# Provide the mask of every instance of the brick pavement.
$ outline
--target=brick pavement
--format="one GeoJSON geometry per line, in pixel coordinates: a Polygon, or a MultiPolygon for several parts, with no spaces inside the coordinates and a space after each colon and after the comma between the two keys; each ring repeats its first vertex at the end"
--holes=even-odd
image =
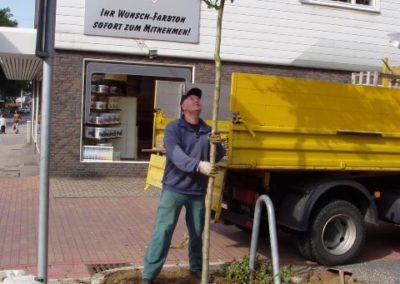
{"type": "MultiPolygon", "coordinates": [[[[143,192],[144,178],[116,178],[99,176],[90,178],[54,178],[50,180],[49,231],[49,279],[81,278],[91,276],[87,265],[96,264],[112,264],[127,263],[137,266],[142,265],[143,258],[151,233],[158,202],[159,191],[143,192]]],[[[8,134],[0,137],[0,154],[2,158],[0,170],[0,269],[22,269],[33,275],[37,275],[37,255],[38,205],[39,177],[35,175],[24,176],[24,173],[35,173],[35,170],[23,171],[28,166],[37,164],[37,158],[26,144],[26,127],[22,127],[19,135],[8,134]],[[11,175],[4,170],[11,166],[15,167],[15,172],[11,175]],[[22,149],[15,152],[10,149],[22,149]]],[[[242,257],[249,253],[250,235],[232,226],[225,226],[221,224],[213,224],[211,234],[211,246],[210,259],[214,264],[242,257]]],[[[187,248],[182,249],[171,249],[167,260],[167,264],[187,264],[187,248]]],[[[172,245],[176,246],[180,244],[186,231],[182,217],[174,234],[172,245]]],[[[293,254],[293,246],[289,245],[289,250],[293,256],[286,263],[303,262],[297,254],[293,254]]],[[[260,243],[260,252],[265,256],[269,254],[264,243],[260,243]]]]}
{"type": "MultiPolygon", "coordinates": [[[[61,182],[54,179],[50,181],[49,233],[49,279],[77,278],[86,277],[90,275],[86,265],[95,264],[130,263],[136,266],[141,266],[147,243],[150,238],[154,216],[159,198],[153,195],[109,197],[54,197],[52,193],[53,185],[61,182]]],[[[38,177],[2,177],[0,181],[0,253],[0,269],[23,269],[32,274],[36,275],[37,263],[37,236],[38,194],[39,181],[38,177]]],[[[214,263],[219,263],[241,257],[248,253],[250,240],[250,235],[239,230],[232,226],[227,226],[220,224],[213,224],[211,234],[211,245],[210,260],[214,263]]],[[[187,248],[183,249],[171,249],[166,263],[173,264],[187,264],[187,248]]],[[[186,230],[182,217],[174,235],[172,244],[176,246],[180,243],[186,230]]],[[[303,263],[302,259],[294,253],[294,247],[286,245],[285,251],[291,255],[289,259],[282,258],[283,262],[298,263],[303,263]]],[[[80,182],[88,188],[95,187],[99,180],[91,180],[86,179],[80,182]]],[[[265,256],[269,255],[265,243],[260,242],[260,253],[265,256]]],[[[75,186],[74,191],[85,190],[85,188],[76,189],[77,182],[72,180],[71,185],[75,186]]]]}
{"type": "MultiPolygon", "coordinates": [[[[71,278],[89,276],[86,264],[131,263],[135,265],[141,265],[146,246],[151,234],[153,218],[158,201],[158,197],[148,196],[100,197],[66,198],[54,197],[50,192],[49,247],[49,278],[71,278]]],[[[0,211],[0,269],[24,269],[35,275],[37,254],[38,181],[38,177],[22,177],[20,178],[2,178],[0,193],[1,204],[0,211]]],[[[249,235],[243,233],[234,228],[218,224],[214,226],[211,234],[212,246],[210,258],[214,262],[221,262],[245,255],[248,251],[249,235]]],[[[186,249],[171,249],[168,259],[168,263],[187,263],[186,249]]],[[[181,219],[174,235],[173,244],[179,244],[185,232],[184,225],[181,219]]],[[[90,187],[90,181],[86,180],[85,185],[90,187]]],[[[92,186],[95,186],[98,181],[93,181],[92,186]]],[[[56,183],[52,179],[51,184],[56,183]]]]}

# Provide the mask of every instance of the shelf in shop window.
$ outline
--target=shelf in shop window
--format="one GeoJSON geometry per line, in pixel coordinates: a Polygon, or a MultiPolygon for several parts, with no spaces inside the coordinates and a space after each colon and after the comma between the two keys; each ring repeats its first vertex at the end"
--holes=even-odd
{"type": "Polygon", "coordinates": [[[95,159],[82,159],[81,162],[88,163],[112,163],[121,162],[116,160],[111,160],[95,159]]]}
{"type": "Polygon", "coordinates": [[[85,123],[86,126],[100,127],[113,126],[119,126],[121,125],[120,121],[119,123],[105,123],[101,124],[91,123],[85,123]]]}
{"type": "Polygon", "coordinates": [[[108,91],[107,93],[103,92],[101,92],[91,91],[91,94],[96,95],[109,95],[108,91]]]}
{"type": "Polygon", "coordinates": [[[127,82],[118,80],[108,79],[102,79],[98,80],[91,80],[91,84],[98,85],[106,85],[111,86],[115,85],[124,86],[128,83],[127,82]]]}
{"type": "Polygon", "coordinates": [[[110,96],[121,97],[125,97],[126,95],[126,93],[106,93],[91,91],[91,94],[96,95],[100,95],[108,97],[110,96]]]}
{"type": "Polygon", "coordinates": [[[109,108],[105,109],[95,109],[91,108],[90,111],[93,112],[106,112],[104,113],[109,112],[118,111],[122,111],[122,109],[107,109],[109,108]]]}
{"type": "Polygon", "coordinates": [[[102,140],[115,139],[123,137],[121,136],[106,137],[102,138],[89,137],[86,136],[83,138],[87,139],[95,140],[97,141],[102,140]]]}

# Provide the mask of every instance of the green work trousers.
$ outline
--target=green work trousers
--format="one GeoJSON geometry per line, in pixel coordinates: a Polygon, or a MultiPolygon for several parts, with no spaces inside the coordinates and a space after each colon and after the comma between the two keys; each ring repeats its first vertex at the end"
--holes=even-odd
{"type": "Polygon", "coordinates": [[[194,272],[200,272],[202,268],[202,234],[204,226],[205,200],[205,196],[200,196],[186,195],[172,192],[167,190],[163,190],[161,195],[151,241],[148,247],[144,260],[144,265],[143,278],[151,280],[155,279],[160,272],[167,257],[173,233],[177,223],[181,209],[184,206],[186,210],[186,223],[189,234],[189,258],[190,270],[194,272]]]}

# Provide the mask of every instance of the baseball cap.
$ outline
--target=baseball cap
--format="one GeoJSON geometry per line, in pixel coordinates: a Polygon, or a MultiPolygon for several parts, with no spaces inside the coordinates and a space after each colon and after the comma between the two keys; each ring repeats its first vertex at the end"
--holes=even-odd
{"type": "Polygon", "coordinates": [[[201,98],[202,94],[202,93],[201,89],[194,87],[196,88],[192,88],[187,91],[186,94],[184,94],[181,98],[180,105],[182,105],[185,100],[191,95],[194,95],[198,97],[199,98],[201,98]]]}

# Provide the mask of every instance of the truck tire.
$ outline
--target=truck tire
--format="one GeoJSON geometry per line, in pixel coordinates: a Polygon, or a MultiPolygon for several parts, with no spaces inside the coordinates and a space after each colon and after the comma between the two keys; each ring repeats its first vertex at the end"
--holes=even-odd
{"type": "Polygon", "coordinates": [[[326,266],[340,265],[350,262],[358,256],[362,248],[365,241],[365,227],[361,213],[358,208],[349,202],[341,200],[337,200],[328,204],[319,211],[312,220],[310,228],[310,240],[311,254],[317,262],[326,266]]]}
{"type": "Polygon", "coordinates": [[[309,260],[314,261],[314,258],[312,254],[311,249],[310,238],[308,233],[297,233],[293,236],[295,236],[295,242],[300,255],[309,260]]]}

